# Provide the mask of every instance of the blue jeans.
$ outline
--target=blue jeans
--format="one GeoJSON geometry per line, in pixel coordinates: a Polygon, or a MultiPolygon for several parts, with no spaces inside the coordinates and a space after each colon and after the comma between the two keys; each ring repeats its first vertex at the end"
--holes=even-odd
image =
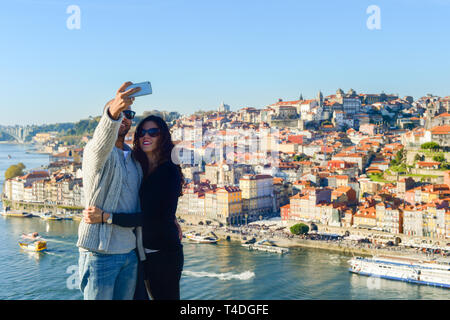
{"type": "Polygon", "coordinates": [[[126,254],[105,254],[93,252],[80,252],[79,261],[80,290],[82,291],[85,300],[132,300],[135,290],[137,278],[137,270],[138,260],[135,251],[133,250],[126,254]]]}

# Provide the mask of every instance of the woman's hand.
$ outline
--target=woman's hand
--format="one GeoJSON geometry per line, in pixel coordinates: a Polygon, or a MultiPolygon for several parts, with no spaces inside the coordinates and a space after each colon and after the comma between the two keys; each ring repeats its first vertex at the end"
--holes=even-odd
{"type": "MultiPolygon", "coordinates": [[[[93,206],[91,206],[84,210],[83,211],[83,219],[85,223],[91,224],[102,223],[102,214],[103,210],[93,206]]],[[[105,215],[106,214],[103,214],[104,218],[106,218],[105,215]]]]}

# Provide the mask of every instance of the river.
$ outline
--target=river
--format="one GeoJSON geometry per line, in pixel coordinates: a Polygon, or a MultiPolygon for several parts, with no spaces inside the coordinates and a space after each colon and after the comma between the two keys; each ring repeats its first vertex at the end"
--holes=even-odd
{"type": "MultiPolygon", "coordinates": [[[[348,272],[348,255],[316,249],[291,249],[290,253],[283,255],[272,253],[249,251],[236,242],[230,241],[222,241],[215,245],[184,242],[185,265],[181,281],[181,299],[227,300],[242,300],[265,299],[269,300],[326,299],[450,299],[450,290],[354,275],[348,272]]],[[[72,221],[44,221],[38,218],[20,219],[22,218],[0,217],[0,299],[53,299],[60,300],[83,299],[77,285],[77,267],[78,251],[76,245],[78,222],[72,221]],[[21,234],[36,231],[48,240],[48,251],[44,253],[28,253],[19,248],[18,241],[21,234]]],[[[0,144],[0,184],[3,184],[5,170],[12,164],[23,162],[29,170],[48,163],[48,156],[39,154],[27,153],[28,147],[23,145],[0,144]]]]}

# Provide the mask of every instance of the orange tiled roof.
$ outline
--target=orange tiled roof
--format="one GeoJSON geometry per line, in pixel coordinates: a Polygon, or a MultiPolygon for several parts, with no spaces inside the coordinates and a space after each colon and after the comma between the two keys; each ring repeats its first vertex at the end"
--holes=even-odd
{"type": "Polygon", "coordinates": [[[431,129],[431,133],[434,134],[450,134],[450,125],[440,125],[442,126],[438,126],[431,129]]]}

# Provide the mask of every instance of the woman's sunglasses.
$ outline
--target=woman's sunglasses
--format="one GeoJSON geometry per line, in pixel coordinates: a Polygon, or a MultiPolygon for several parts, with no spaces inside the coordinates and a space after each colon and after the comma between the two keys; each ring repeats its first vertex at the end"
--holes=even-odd
{"type": "Polygon", "coordinates": [[[144,129],[140,129],[138,132],[138,137],[140,138],[144,137],[146,133],[148,133],[150,137],[158,137],[160,133],[160,129],[158,128],[151,128],[147,130],[144,129]]]}
{"type": "Polygon", "coordinates": [[[134,119],[136,112],[131,110],[124,110],[123,113],[126,118],[130,120],[134,119]]]}

